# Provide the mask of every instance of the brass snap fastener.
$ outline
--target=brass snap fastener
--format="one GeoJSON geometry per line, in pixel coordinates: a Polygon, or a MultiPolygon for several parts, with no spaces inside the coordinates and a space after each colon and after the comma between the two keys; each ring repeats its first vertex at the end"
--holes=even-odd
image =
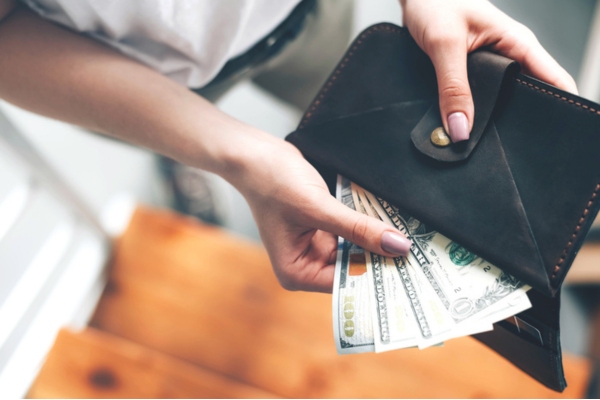
{"type": "Polygon", "coordinates": [[[443,127],[438,127],[432,131],[430,139],[433,144],[438,147],[445,147],[451,144],[451,140],[450,138],[443,127]]]}

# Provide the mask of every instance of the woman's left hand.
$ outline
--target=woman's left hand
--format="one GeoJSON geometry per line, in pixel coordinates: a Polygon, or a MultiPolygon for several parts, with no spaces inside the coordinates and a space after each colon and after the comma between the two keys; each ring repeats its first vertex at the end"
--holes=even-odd
{"type": "Polygon", "coordinates": [[[441,116],[446,130],[454,142],[468,140],[473,123],[474,109],[467,73],[467,54],[483,46],[489,46],[491,50],[519,62],[524,72],[564,90],[577,93],[576,85],[573,79],[548,53],[540,44],[531,30],[509,17],[486,0],[401,0],[404,24],[420,47],[430,56],[435,68],[438,82],[441,116]]]}

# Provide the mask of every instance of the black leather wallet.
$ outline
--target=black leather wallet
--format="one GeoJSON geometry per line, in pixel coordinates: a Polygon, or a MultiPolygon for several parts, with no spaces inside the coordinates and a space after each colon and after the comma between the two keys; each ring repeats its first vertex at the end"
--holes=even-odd
{"type": "Polygon", "coordinates": [[[474,126],[469,140],[444,147],[434,146],[430,137],[433,130],[441,125],[436,78],[433,66],[404,28],[385,23],[372,26],[359,35],[328,79],[305,114],[298,129],[287,137],[321,173],[333,194],[337,172],[341,174],[532,286],[529,295],[533,307],[511,319],[496,324],[494,331],[475,336],[549,388],[561,391],[566,387],[562,366],[559,330],[560,286],[600,206],[600,106],[520,73],[516,62],[483,50],[468,55],[469,80],[475,104],[474,126]]]}

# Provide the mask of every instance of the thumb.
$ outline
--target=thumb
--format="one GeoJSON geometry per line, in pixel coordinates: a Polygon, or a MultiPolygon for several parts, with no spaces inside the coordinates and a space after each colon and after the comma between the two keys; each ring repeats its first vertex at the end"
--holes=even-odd
{"type": "Polygon", "coordinates": [[[467,49],[464,41],[456,40],[447,40],[434,47],[429,55],[434,65],[437,77],[441,116],[445,128],[453,142],[463,141],[469,139],[474,113],[474,107],[467,74],[467,49]]]}
{"type": "Polygon", "coordinates": [[[389,257],[407,256],[413,243],[397,230],[381,221],[372,217],[362,214],[347,207],[331,196],[320,208],[315,216],[315,226],[319,229],[329,232],[342,237],[366,250],[389,257]]]}

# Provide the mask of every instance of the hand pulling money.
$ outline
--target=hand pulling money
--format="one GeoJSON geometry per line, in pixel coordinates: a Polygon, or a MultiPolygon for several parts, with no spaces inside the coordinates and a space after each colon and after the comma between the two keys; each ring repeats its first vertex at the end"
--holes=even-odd
{"type": "Polygon", "coordinates": [[[450,339],[491,330],[494,323],[510,317],[531,307],[526,292],[530,287],[415,219],[402,213],[395,207],[344,178],[338,175],[337,198],[347,206],[389,224],[404,233],[413,243],[408,257],[389,258],[366,251],[342,238],[339,239],[333,296],[333,312],[334,334],[338,353],[343,354],[375,351],[380,352],[416,346],[423,349],[450,339]]]}

